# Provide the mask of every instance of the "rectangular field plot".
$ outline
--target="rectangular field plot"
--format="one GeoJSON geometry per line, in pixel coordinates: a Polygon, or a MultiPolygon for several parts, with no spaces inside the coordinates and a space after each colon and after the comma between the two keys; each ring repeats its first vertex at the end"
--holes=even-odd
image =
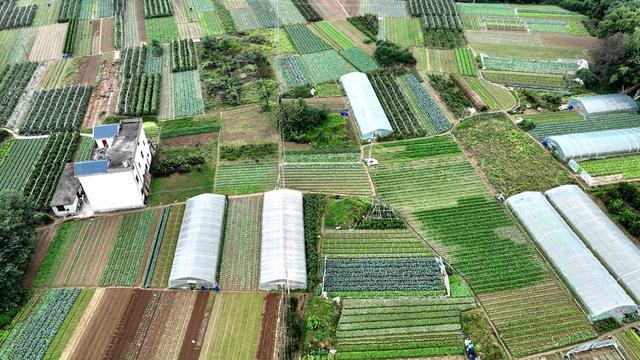
{"type": "Polygon", "coordinates": [[[270,161],[262,161],[258,163],[251,161],[245,162],[220,162],[216,174],[216,180],[214,192],[225,194],[247,194],[272,190],[275,188],[278,175],[278,163],[270,161]]]}
{"type": "Polygon", "coordinates": [[[410,231],[406,230],[325,230],[324,236],[322,242],[322,254],[330,258],[344,258],[348,259],[363,258],[392,258],[427,257],[432,254],[425,244],[410,231]]]}
{"type": "Polygon", "coordinates": [[[331,23],[327,21],[322,21],[320,22],[313,23],[310,27],[319,34],[322,38],[324,40],[336,49],[338,50],[342,50],[354,47],[357,45],[352,41],[341,32],[331,23]]]}
{"type": "Polygon", "coordinates": [[[319,0],[315,1],[308,1],[314,9],[323,19],[328,20],[334,20],[345,19],[350,16],[347,9],[343,6],[339,0],[319,0]]]}
{"type": "Polygon", "coordinates": [[[330,259],[326,261],[323,289],[329,292],[340,292],[346,296],[351,292],[366,291],[395,291],[399,292],[408,291],[433,292],[435,294],[443,294],[443,285],[437,261],[431,257],[427,258],[366,259],[330,259]]]}
{"type": "Polygon", "coordinates": [[[59,23],[61,24],[56,24],[39,27],[29,55],[29,61],[41,61],[61,58],[65,36],[67,29],[68,23],[59,23]]]}
{"type": "Polygon", "coordinates": [[[552,112],[545,112],[525,114],[519,115],[524,119],[533,122],[536,126],[549,123],[555,123],[584,120],[584,117],[580,113],[572,111],[554,111],[552,112]]]}
{"type": "Polygon", "coordinates": [[[21,30],[16,29],[12,30],[6,30],[0,32],[0,67],[4,66],[7,63],[11,63],[8,61],[12,58],[12,54],[17,40],[21,30]]]}
{"type": "Polygon", "coordinates": [[[149,286],[154,288],[167,287],[171,268],[184,212],[185,206],[183,205],[170,206],[169,215],[167,219],[159,249],[155,259],[155,263],[153,267],[152,279],[150,283],[145,284],[145,288],[149,286]]]}
{"type": "Polygon", "coordinates": [[[378,66],[374,59],[367,53],[361,49],[357,47],[353,47],[345,50],[340,51],[340,55],[351,64],[360,72],[367,72],[372,71],[378,69],[378,66]]]}
{"type": "Polygon", "coordinates": [[[274,64],[278,77],[279,82],[284,85],[285,88],[291,88],[311,83],[309,72],[302,61],[300,55],[286,55],[277,57],[274,60],[274,64]]]}
{"type": "Polygon", "coordinates": [[[176,117],[193,115],[203,113],[203,107],[202,98],[199,89],[199,76],[197,71],[186,71],[172,74],[173,106],[174,110],[174,114],[176,117]]]}
{"type": "Polygon", "coordinates": [[[362,359],[408,357],[413,358],[429,358],[433,356],[462,355],[463,351],[461,332],[461,312],[477,307],[473,298],[449,298],[440,297],[434,298],[364,299],[345,299],[337,331],[338,351],[343,359],[362,359]]]}
{"type": "Polygon", "coordinates": [[[261,329],[261,321],[265,296],[261,293],[222,293],[215,296],[200,352],[200,359],[211,359],[215,358],[226,359],[252,359],[256,357],[258,340],[261,329]]]}
{"type": "Polygon", "coordinates": [[[482,75],[488,80],[497,83],[519,87],[524,87],[548,89],[563,89],[567,87],[567,82],[563,76],[558,74],[545,74],[523,73],[499,71],[483,70],[482,75]]]}
{"type": "Polygon", "coordinates": [[[260,261],[260,236],[261,226],[262,196],[229,198],[225,228],[224,242],[222,250],[222,260],[220,268],[219,285],[222,290],[257,290],[260,261]]]}
{"type": "MultiPolygon", "coordinates": [[[[37,139],[23,139],[13,140],[12,144],[8,149],[3,147],[3,160],[0,166],[0,191],[11,191],[22,192],[26,184],[32,173],[34,164],[38,161],[40,155],[47,144],[48,138],[39,138],[37,139]],[[5,154],[8,150],[8,155],[5,154]]],[[[8,143],[6,141],[3,146],[8,143]]]]}
{"type": "Polygon", "coordinates": [[[204,12],[197,12],[198,20],[204,34],[212,36],[221,35],[225,33],[224,27],[222,22],[218,14],[214,11],[206,11],[204,12]]]}
{"type": "Polygon", "coordinates": [[[357,163],[329,163],[325,164],[301,163],[291,163],[285,165],[284,174],[287,187],[300,190],[336,194],[362,195],[363,196],[371,195],[372,191],[370,181],[363,164],[357,163]]]}
{"type": "Polygon", "coordinates": [[[380,32],[378,36],[381,39],[388,40],[397,44],[403,47],[409,47],[424,46],[424,40],[420,20],[416,18],[409,19],[399,18],[387,18],[380,21],[380,32]]]}
{"type": "Polygon", "coordinates": [[[470,77],[466,77],[462,79],[478,94],[491,110],[495,111],[502,110],[507,110],[513,108],[516,104],[516,99],[511,93],[511,92],[502,87],[489,83],[488,81],[470,77]]]}
{"type": "Polygon", "coordinates": [[[328,50],[311,54],[305,54],[301,56],[303,64],[306,66],[310,75],[312,82],[316,83],[320,83],[337,80],[340,76],[354,71],[354,68],[348,63],[334,50],[328,50]]]}
{"type": "Polygon", "coordinates": [[[502,44],[506,46],[514,45],[527,46],[533,47],[532,51],[539,50],[534,47],[542,47],[542,43],[539,34],[530,34],[522,32],[494,31],[474,31],[470,30],[464,32],[468,42],[472,44],[502,44]]]}
{"type": "Polygon", "coordinates": [[[516,290],[478,296],[501,337],[513,355],[519,357],[587,340],[594,337],[595,333],[589,324],[584,314],[576,305],[571,296],[555,279],[550,278],[541,284],[516,290]],[[522,316],[513,316],[513,314],[527,314],[522,316]]]}
{"type": "Polygon", "coordinates": [[[177,23],[173,17],[161,17],[163,18],[146,19],[144,20],[147,38],[147,40],[150,44],[153,40],[157,40],[163,44],[168,43],[175,39],[179,39],[180,35],[178,31],[177,23]]]}
{"type": "MultiPolygon", "coordinates": [[[[640,125],[640,115],[620,113],[618,114],[613,113],[609,115],[603,115],[592,117],[588,119],[582,119],[571,121],[562,120],[561,115],[553,122],[536,123],[536,127],[529,132],[532,136],[538,139],[554,135],[561,135],[575,133],[580,133],[639,127],[640,125]]],[[[574,116],[575,113],[568,112],[574,116]]]]}
{"type": "Polygon", "coordinates": [[[580,166],[593,177],[597,177],[617,175],[618,176],[625,179],[635,179],[640,178],[640,155],[632,155],[628,156],[598,160],[592,160],[580,162],[580,166]]]}
{"type": "Polygon", "coordinates": [[[59,89],[48,90],[38,93],[33,100],[26,119],[20,126],[20,130],[21,134],[36,135],[50,134],[54,132],[71,131],[77,131],[81,127],[90,98],[92,90],[91,86],[70,86],[59,89]]]}
{"type": "Polygon", "coordinates": [[[246,31],[254,29],[260,28],[260,24],[246,0],[223,0],[225,6],[229,11],[233,20],[238,31],[246,31]]]}
{"type": "Polygon", "coordinates": [[[458,73],[458,69],[453,50],[448,50],[434,49],[419,47],[411,48],[411,51],[417,61],[417,69],[420,71],[444,73],[458,73]]]}
{"type": "Polygon", "coordinates": [[[330,50],[330,46],[310,30],[304,25],[298,24],[300,25],[286,25],[283,27],[287,35],[299,54],[307,54],[330,50]]]}
{"type": "Polygon", "coordinates": [[[409,17],[409,11],[407,6],[407,2],[399,0],[362,0],[359,9],[359,15],[373,14],[379,17],[388,18],[392,17],[403,18],[409,17]]]}

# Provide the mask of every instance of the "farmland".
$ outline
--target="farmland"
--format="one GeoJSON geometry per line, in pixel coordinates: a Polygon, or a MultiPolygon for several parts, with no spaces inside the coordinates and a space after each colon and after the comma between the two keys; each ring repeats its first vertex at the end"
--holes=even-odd
{"type": "Polygon", "coordinates": [[[2,80],[0,83],[0,96],[7,101],[5,102],[0,109],[0,124],[5,124],[13,112],[14,109],[18,103],[19,96],[10,96],[10,94],[18,94],[23,92],[30,80],[37,66],[37,63],[29,62],[28,63],[16,64],[11,65],[2,69],[0,73],[2,76],[2,80]]]}
{"type": "Polygon", "coordinates": [[[413,234],[409,231],[405,230],[325,230],[322,246],[322,251],[324,255],[333,258],[344,258],[348,259],[363,258],[395,258],[426,257],[430,255],[428,248],[413,234]]]}
{"type": "Polygon", "coordinates": [[[39,93],[34,100],[27,115],[27,120],[20,125],[20,132],[29,135],[36,135],[49,134],[54,132],[69,131],[77,131],[82,124],[91,94],[92,88],[89,86],[70,86],[60,89],[46,90],[39,93]]]}
{"type": "Polygon", "coordinates": [[[480,79],[465,77],[464,81],[472,88],[474,92],[480,96],[490,109],[494,111],[512,109],[516,104],[516,99],[510,92],[503,88],[480,79]]]}
{"type": "Polygon", "coordinates": [[[33,166],[38,160],[42,151],[47,145],[48,139],[36,138],[34,139],[28,139],[16,140],[9,150],[8,156],[6,155],[5,159],[0,167],[0,188],[3,191],[7,190],[22,191],[31,175],[33,170],[33,166]]]}
{"type": "Polygon", "coordinates": [[[593,177],[597,177],[615,175],[620,175],[625,179],[633,179],[640,178],[640,156],[634,155],[627,156],[598,160],[592,160],[580,162],[580,167],[586,171],[593,177]]]}
{"type": "Polygon", "coordinates": [[[544,74],[524,73],[508,72],[484,70],[483,69],[482,74],[486,79],[497,83],[514,86],[554,89],[563,89],[566,87],[567,83],[562,75],[554,74],[544,74]]]}
{"type": "Polygon", "coordinates": [[[614,114],[595,116],[588,119],[576,118],[571,117],[569,121],[563,120],[563,117],[556,117],[554,121],[543,121],[543,123],[536,123],[536,127],[528,132],[533,136],[538,139],[554,135],[560,135],[574,133],[580,133],[618,129],[631,128],[640,126],[640,116],[635,114],[614,114]]]}
{"type": "Polygon", "coordinates": [[[328,43],[337,50],[345,50],[351,48],[356,47],[355,43],[336,28],[332,23],[326,21],[322,21],[311,24],[311,29],[318,33],[322,39],[328,43]]]}
{"type": "Polygon", "coordinates": [[[410,135],[422,135],[426,133],[426,129],[424,124],[420,120],[402,93],[392,73],[381,73],[369,75],[369,79],[394,130],[400,134],[407,136],[410,135]]]}
{"type": "Polygon", "coordinates": [[[236,162],[219,162],[217,170],[214,191],[218,193],[229,194],[245,194],[272,190],[275,189],[278,172],[278,164],[273,161],[262,161],[258,163],[254,161],[238,161],[236,162]]]}
{"type": "Polygon", "coordinates": [[[295,189],[334,194],[367,195],[371,195],[372,191],[368,176],[362,164],[358,163],[324,163],[320,164],[306,163],[287,163],[284,168],[284,175],[287,187],[295,189]]]}
{"type": "Polygon", "coordinates": [[[224,290],[257,290],[260,258],[260,238],[262,202],[262,196],[229,198],[225,230],[225,239],[222,250],[222,263],[220,269],[220,287],[224,290]]]}
{"type": "Polygon", "coordinates": [[[304,25],[284,25],[284,29],[287,35],[296,49],[301,54],[307,54],[319,52],[332,49],[331,47],[316,35],[304,25]]]}
{"type": "Polygon", "coordinates": [[[353,71],[353,67],[342,58],[338,54],[335,50],[328,50],[310,54],[305,54],[301,56],[302,62],[308,70],[310,78],[313,83],[320,83],[337,80],[341,76],[353,71]]]}
{"type": "Polygon", "coordinates": [[[391,41],[401,46],[408,47],[424,46],[424,40],[419,19],[389,18],[381,20],[378,38],[391,41]]]}
{"type": "Polygon", "coordinates": [[[185,209],[184,205],[176,205],[168,208],[169,214],[166,220],[160,241],[160,245],[155,256],[155,262],[151,268],[151,283],[146,279],[145,287],[163,287],[168,286],[168,280],[175,250],[179,234],[180,226],[185,209]]]}

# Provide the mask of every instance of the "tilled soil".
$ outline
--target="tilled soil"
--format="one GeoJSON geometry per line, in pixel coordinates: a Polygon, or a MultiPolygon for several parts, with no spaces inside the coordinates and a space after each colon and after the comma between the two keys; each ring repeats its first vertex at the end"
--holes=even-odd
{"type": "Polygon", "coordinates": [[[111,335],[111,340],[103,359],[107,360],[122,359],[127,352],[128,345],[133,344],[138,327],[141,325],[143,316],[152,297],[153,292],[136,289],[130,301],[124,314],[121,318],[115,332],[111,335]]]}
{"type": "Polygon", "coordinates": [[[600,42],[599,38],[593,37],[579,37],[561,34],[549,34],[541,33],[540,36],[543,46],[548,47],[568,48],[583,49],[593,49],[599,46],[600,42]]]}
{"type": "Polygon", "coordinates": [[[100,39],[100,52],[102,53],[109,52],[114,50],[114,17],[109,17],[107,18],[103,18],[101,22],[100,39]]]}
{"type": "Polygon", "coordinates": [[[26,288],[33,286],[33,281],[50,245],[59,225],[52,225],[37,230],[36,250],[31,259],[23,278],[22,286],[26,288]]]}
{"type": "Polygon", "coordinates": [[[304,99],[307,104],[312,105],[319,107],[326,107],[328,111],[338,113],[342,111],[347,109],[346,103],[343,97],[332,97],[330,98],[306,98],[304,99]]]}
{"type": "Polygon", "coordinates": [[[202,341],[204,336],[204,328],[206,330],[207,320],[204,316],[205,311],[209,294],[209,292],[199,292],[197,296],[183,342],[181,350],[178,358],[182,360],[197,360],[199,356],[202,345],[202,341]]]}
{"type": "Polygon", "coordinates": [[[136,12],[136,22],[139,42],[146,42],[147,38],[144,19],[144,8],[142,0],[135,0],[136,12]]]}
{"type": "Polygon", "coordinates": [[[277,336],[280,302],[282,294],[278,293],[267,293],[261,324],[260,334],[256,359],[261,360],[270,360],[275,358],[275,350],[277,343],[277,336]]]}
{"type": "Polygon", "coordinates": [[[82,127],[92,127],[100,124],[104,117],[114,114],[116,109],[116,103],[120,86],[120,66],[114,62],[109,62],[105,64],[102,78],[97,87],[93,90],[90,101],[82,127]]]}
{"type": "Polygon", "coordinates": [[[88,57],[84,57],[79,60],[79,67],[78,71],[77,84],[88,85],[93,86],[96,80],[97,76],[100,66],[102,55],[93,55],[88,57]]]}

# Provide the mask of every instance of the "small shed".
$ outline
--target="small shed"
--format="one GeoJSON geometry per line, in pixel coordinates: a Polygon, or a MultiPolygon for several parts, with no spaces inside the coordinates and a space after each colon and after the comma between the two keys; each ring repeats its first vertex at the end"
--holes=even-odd
{"type": "Polygon", "coordinates": [[[601,95],[578,97],[571,98],[568,104],[587,118],[593,116],[611,113],[621,112],[638,113],[638,105],[633,99],[633,98],[625,94],[604,94],[606,95],[601,95]]]}
{"type": "Polygon", "coordinates": [[[281,189],[264,193],[262,215],[262,239],[259,290],[272,290],[287,286],[291,289],[307,289],[307,283],[303,211],[303,197],[301,192],[287,189],[281,189]]]}
{"type": "Polygon", "coordinates": [[[362,139],[368,139],[376,137],[386,137],[394,132],[376,94],[366,74],[358,72],[353,72],[340,77],[340,82],[346,94],[358,127],[362,139]]]}
{"type": "Polygon", "coordinates": [[[84,201],[84,193],[79,180],[74,175],[74,163],[67,163],[62,173],[55,192],[50,203],[50,207],[56,216],[61,217],[74,215],[78,213],[84,201]]]}
{"type": "Polygon", "coordinates": [[[226,199],[225,195],[211,194],[201,194],[187,200],[169,279],[169,288],[198,288],[202,287],[212,288],[217,285],[216,279],[221,245],[226,199]]]}

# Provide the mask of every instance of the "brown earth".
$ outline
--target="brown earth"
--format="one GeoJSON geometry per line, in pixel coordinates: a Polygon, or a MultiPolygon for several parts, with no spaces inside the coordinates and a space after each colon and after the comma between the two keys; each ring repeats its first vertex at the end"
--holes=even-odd
{"type": "Polygon", "coordinates": [[[36,249],[28,265],[23,278],[22,287],[28,288],[33,286],[33,281],[51,243],[57,231],[58,223],[50,226],[44,227],[37,229],[36,249]]]}
{"type": "Polygon", "coordinates": [[[600,43],[599,39],[595,37],[591,37],[587,36],[581,37],[574,36],[561,34],[541,33],[540,37],[543,47],[562,48],[589,49],[594,49],[598,47],[600,43]]]}
{"type": "Polygon", "coordinates": [[[217,137],[217,133],[204,133],[202,134],[190,135],[161,139],[160,143],[162,147],[181,148],[187,147],[190,148],[196,147],[207,146],[217,137]]]}
{"type": "Polygon", "coordinates": [[[338,1],[347,12],[350,16],[356,16],[360,15],[360,0],[335,0],[338,1]]]}
{"type": "Polygon", "coordinates": [[[29,61],[41,61],[61,58],[64,44],[65,35],[68,27],[68,23],[58,23],[60,24],[55,24],[38,27],[34,42],[30,51],[29,56],[29,61]]]}
{"type": "Polygon", "coordinates": [[[321,17],[326,20],[331,20],[344,19],[348,17],[347,10],[341,5],[339,0],[320,0],[316,1],[309,1],[312,6],[321,17]]]}
{"type": "Polygon", "coordinates": [[[120,65],[114,62],[106,62],[104,68],[102,77],[98,86],[94,88],[84,120],[83,127],[92,127],[101,123],[104,117],[114,114],[116,109],[116,105],[120,84],[120,65]]]}
{"type": "Polygon", "coordinates": [[[269,120],[265,112],[260,112],[257,105],[248,105],[226,110],[221,112],[221,123],[222,129],[220,133],[220,145],[240,145],[250,143],[259,143],[278,142],[279,138],[278,131],[269,120]]]}
{"type": "Polygon", "coordinates": [[[199,292],[196,297],[189,323],[187,327],[182,346],[178,359],[185,360],[197,360],[201,349],[208,318],[203,317],[206,309],[209,292],[199,292]]]}
{"type": "Polygon", "coordinates": [[[275,352],[277,341],[277,336],[279,313],[282,294],[278,293],[267,293],[261,323],[260,333],[257,352],[256,359],[261,360],[271,360],[275,358],[275,352]]]}
{"type": "Polygon", "coordinates": [[[332,22],[335,27],[343,33],[356,44],[360,48],[367,52],[368,54],[373,55],[376,47],[374,40],[368,44],[364,44],[363,40],[366,36],[359,30],[345,19],[342,20],[337,20],[332,22]]]}
{"type": "Polygon", "coordinates": [[[111,335],[117,327],[129,304],[135,290],[127,288],[109,288],[104,290],[104,294],[100,300],[95,311],[89,320],[87,326],[79,337],[78,342],[71,348],[65,349],[70,359],[100,359],[105,352],[111,339],[111,335]]]}
{"type": "Polygon", "coordinates": [[[111,336],[110,340],[105,352],[102,357],[103,360],[107,360],[122,359],[126,349],[127,344],[133,341],[137,328],[141,321],[148,303],[151,297],[152,292],[136,289],[133,295],[130,299],[126,309],[114,331],[111,336]]]}
{"type": "Polygon", "coordinates": [[[306,98],[304,99],[307,104],[312,105],[319,107],[325,107],[329,112],[339,113],[347,108],[346,102],[343,97],[333,97],[329,98],[306,98]]]}
{"type": "MultiPolygon", "coordinates": [[[[162,342],[171,338],[171,336],[162,336],[164,325],[170,317],[172,308],[175,302],[177,292],[173,291],[153,292],[152,304],[157,303],[152,313],[148,311],[148,313],[152,315],[144,317],[144,321],[138,329],[133,343],[129,345],[128,355],[127,358],[133,357],[143,359],[150,359],[154,353],[159,347],[162,342]]],[[[176,329],[174,329],[172,336],[180,337],[176,329]]]]}
{"type": "Polygon", "coordinates": [[[159,345],[155,347],[155,353],[148,358],[155,360],[172,359],[178,358],[186,331],[189,324],[191,314],[193,310],[196,297],[196,292],[192,291],[175,291],[175,298],[167,318],[163,324],[161,335],[162,340],[159,345]]]}
{"type": "Polygon", "coordinates": [[[114,19],[115,18],[111,17],[101,19],[100,40],[100,52],[102,53],[109,52],[114,50],[114,19]]]}
{"type": "Polygon", "coordinates": [[[100,48],[100,43],[101,33],[102,19],[94,19],[92,25],[93,23],[92,32],[92,37],[91,54],[93,55],[101,53],[100,48]]]}
{"type": "Polygon", "coordinates": [[[144,19],[144,6],[142,0],[135,0],[136,12],[136,22],[139,42],[146,42],[147,38],[144,19]]]}
{"type": "Polygon", "coordinates": [[[79,61],[78,73],[77,80],[76,84],[85,84],[93,86],[97,78],[100,67],[102,57],[103,56],[99,54],[81,58],[79,61]]]}

